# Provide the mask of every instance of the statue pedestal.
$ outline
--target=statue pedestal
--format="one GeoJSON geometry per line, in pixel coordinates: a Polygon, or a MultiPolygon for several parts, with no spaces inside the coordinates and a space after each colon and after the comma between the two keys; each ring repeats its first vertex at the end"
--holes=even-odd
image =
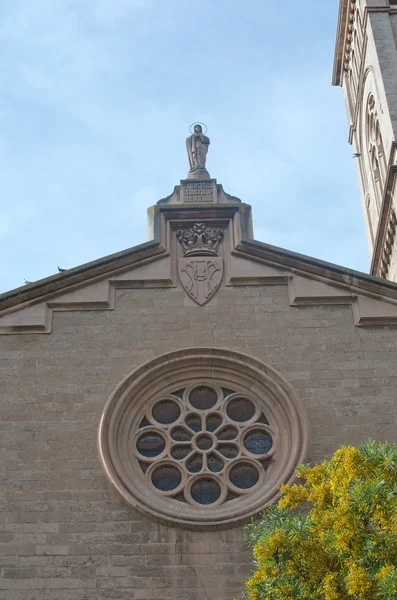
{"type": "Polygon", "coordinates": [[[180,202],[184,204],[195,203],[217,203],[217,188],[216,179],[206,179],[202,180],[194,179],[186,179],[180,181],[180,202]]]}
{"type": "Polygon", "coordinates": [[[196,167],[194,168],[189,170],[187,177],[188,180],[198,180],[202,181],[205,180],[209,180],[212,178],[211,177],[207,170],[203,167],[196,167]]]}
{"type": "Polygon", "coordinates": [[[173,193],[157,202],[157,205],[177,205],[183,204],[187,205],[198,204],[204,205],[241,203],[241,200],[226,193],[223,189],[222,185],[217,183],[216,179],[197,180],[185,179],[180,181],[180,185],[175,186],[173,193]]]}

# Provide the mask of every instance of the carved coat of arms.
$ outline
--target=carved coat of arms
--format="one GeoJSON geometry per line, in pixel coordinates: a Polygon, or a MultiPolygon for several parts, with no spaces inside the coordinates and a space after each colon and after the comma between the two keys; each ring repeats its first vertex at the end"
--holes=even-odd
{"type": "Polygon", "coordinates": [[[184,258],[178,259],[178,272],[181,283],[188,295],[196,302],[201,305],[205,304],[215,293],[219,287],[223,274],[223,259],[217,256],[217,252],[219,244],[223,238],[223,231],[219,229],[210,229],[202,223],[196,223],[188,230],[178,230],[177,237],[183,248],[184,254],[184,258]]]}

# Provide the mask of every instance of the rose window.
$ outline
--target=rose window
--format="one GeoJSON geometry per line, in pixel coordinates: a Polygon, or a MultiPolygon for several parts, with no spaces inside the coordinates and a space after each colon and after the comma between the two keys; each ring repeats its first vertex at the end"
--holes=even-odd
{"type": "Polygon", "coordinates": [[[303,461],[307,446],[307,422],[305,410],[295,391],[279,373],[255,359],[229,350],[199,348],[171,352],[142,365],[122,381],[110,398],[103,412],[99,429],[99,449],[102,465],[109,480],[127,502],[150,517],[163,522],[196,528],[222,527],[245,521],[261,510],[276,498],[281,484],[292,480],[296,465],[303,461]]]}
{"type": "Polygon", "coordinates": [[[149,485],[153,486],[153,491],[193,505],[205,506],[227,502],[245,494],[262,483],[274,449],[275,432],[267,420],[266,416],[254,398],[248,398],[235,391],[213,384],[205,383],[178,390],[155,402],[147,411],[139,426],[134,443],[134,452],[149,485]]]}

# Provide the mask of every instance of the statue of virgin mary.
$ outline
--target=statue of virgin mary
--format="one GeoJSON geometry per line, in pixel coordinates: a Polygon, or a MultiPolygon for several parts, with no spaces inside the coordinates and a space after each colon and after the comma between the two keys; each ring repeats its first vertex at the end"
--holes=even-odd
{"type": "Polygon", "coordinates": [[[205,167],[208,149],[210,142],[209,138],[202,133],[202,127],[199,123],[194,126],[194,133],[186,139],[186,144],[190,168],[187,179],[210,179],[210,176],[205,167]]]}

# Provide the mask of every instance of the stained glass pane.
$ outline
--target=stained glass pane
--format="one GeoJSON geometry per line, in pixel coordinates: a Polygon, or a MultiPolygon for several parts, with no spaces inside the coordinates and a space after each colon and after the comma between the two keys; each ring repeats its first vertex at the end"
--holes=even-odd
{"type": "Polygon", "coordinates": [[[141,422],[139,426],[141,428],[148,426],[150,426],[150,424],[148,420],[144,417],[141,422]]]}
{"type": "Polygon", "coordinates": [[[238,434],[238,429],[232,426],[227,426],[218,433],[217,434],[218,439],[221,440],[232,440],[236,438],[238,434]]]}
{"type": "Polygon", "coordinates": [[[213,432],[214,431],[222,424],[222,418],[220,415],[216,414],[212,414],[207,416],[206,421],[206,427],[207,431],[213,432]]]}
{"type": "Polygon", "coordinates": [[[203,478],[194,482],[191,488],[191,495],[194,500],[198,503],[204,505],[208,505],[213,503],[217,501],[221,494],[221,490],[219,485],[216,481],[212,479],[203,478]]]}
{"type": "Polygon", "coordinates": [[[231,468],[229,474],[229,478],[232,484],[236,487],[242,489],[247,489],[253,487],[257,482],[259,478],[259,474],[257,469],[252,465],[245,463],[240,463],[231,468]]]}
{"type": "Polygon", "coordinates": [[[177,488],[181,481],[181,475],[179,471],[176,467],[166,465],[156,468],[152,474],[152,481],[154,486],[161,491],[171,491],[177,488]]]}
{"type": "Polygon", "coordinates": [[[189,472],[192,473],[197,473],[201,471],[202,467],[202,456],[201,456],[197,454],[187,461],[186,466],[189,472]]]}
{"type": "Polygon", "coordinates": [[[201,435],[197,438],[196,443],[198,448],[203,451],[208,450],[213,446],[213,440],[210,436],[206,435],[201,435]]]}
{"type": "Polygon", "coordinates": [[[171,436],[173,440],[182,442],[186,441],[190,441],[191,437],[192,437],[192,433],[185,429],[181,427],[177,427],[172,431],[171,436]]]}
{"type": "Polygon", "coordinates": [[[240,497],[239,495],[230,491],[229,491],[226,498],[226,501],[230,501],[240,497]]]}
{"type": "Polygon", "coordinates": [[[197,415],[188,415],[185,420],[186,424],[192,431],[197,432],[201,431],[201,418],[197,415]]]}
{"type": "Polygon", "coordinates": [[[252,453],[258,455],[265,454],[271,449],[272,445],[272,439],[270,435],[266,432],[262,430],[254,430],[247,434],[244,440],[244,445],[247,450],[252,453]]]}
{"type": "Polygon", "coordinates": [[[255,412],[255,407],[253,403],[249,400],[245,398],[235,398],[228,403],[227,409],[227,413],[229,418],[237,422],[244,422],[250,420],[254,416],[255,412]]]}
{"type": "Polygon", "coordinates": [[[190,403],[195,409],[200,410],[207,410],[211,408],[216,404],[217,400],[217,395],[215,391],[211,388],[207,386],[198,386],[190,393],[189,398],[190,403]]]}
{"type": "Polygon", "coordinates": [[[179,418],[180,414],[180,408],[176,402],[172,400],[162,400],[154,405],[152,410],[152,414],[154,418],[158,423],[165,424],[170,424],[174,422],[179,418]]]}
{"type": "Polygon", "coordinates": [[[235,458],[238,454],[238,449],[235,445],[227,444],[219,444],[218,451],[225,457],[229,459],[235,458]]]}
{"type": "Polygon", "coordinates": [[[176,460],[182,460],[187,457],[192,450],[190,444],[187,446],[174,446],[171,450],[171,456],[176,460]]]}
{"type": "Polygon", "coordinates": [[[161,454],[165,447],[165,441],[161,435],[153,432],[148,432],[141,435],[138,439],[136,445],[138,452],[143,456],[149,458],[155,457],[161,454]]]}
{"type": "Polygon", "coordinates": [[[207,460],[208,467],[210,471],[215,473],[219,472],[223,469],[224,465],[224,464],[220,457],[213,453],[212,453],[208,455],[207,460]]]}

